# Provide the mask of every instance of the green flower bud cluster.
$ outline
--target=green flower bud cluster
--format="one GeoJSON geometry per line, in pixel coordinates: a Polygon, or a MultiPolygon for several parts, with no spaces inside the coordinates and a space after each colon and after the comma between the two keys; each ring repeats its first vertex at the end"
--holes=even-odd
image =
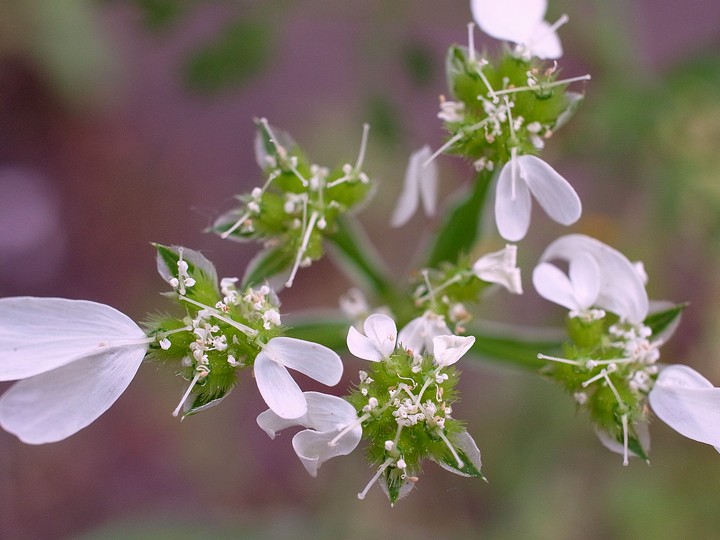
{"type": "Polygon", "coordinates": [[[452,101],[441,98],[439,118],[443,120],[451,136],[441,150],[466,157],[472,160],[476,170],[492,170],[509,161],[513,155],[536,154],[542,149],[546,140],[569,119],[583,98],[582,94],[566,91],[568,84],[578,80],[587,80],[589,76],[558,81],[557,64],[550,66],[537,58],[523,59],[507,51],[495,62],[485,56],[477,58],[475,50],[453,45],[449,50],[446,60],[446,69],[452,101]]]}
{"type": "MultiPolygon", "coordinates": [[[[263,345],[282,333],[279,312],[279,302],[274,292],[267,286],[238,290],[235,286],[237,278],[225,278],[219,281],[214,266],[201,253],[185,248],[156,245],[159,272],[175,290],[167,295],[178,302],[185,314],[181,316],[154,316],[146,324],[147,334],[158,339],[150,348],[147,358],[165,363],[175,363],[183,377],[192,383],[182,403],[184,417],[215,405],[229,393],[236,381],[236,373],[239,369],[252,366],[263,345]]],[[[180,405],[174,414],[180,412],[180,405]]]]}
{"type": "Polygon", "coordinates": [[[272,251],[273,263],[281,270],[293,266],[287,286],[291,285],[298,267],[307,265],[323,256],[322,237],[335,231],[338,217],[356,207],[368,198],[372,189],[372,183],[362,169],[369,127],[365,126],[359,157],[354,165],[347,163],[332,170],[310,162],[295,141],[286,133],[271,127],[265,118],[256,121],[258,131],[255,146],[257,160],[265,178],[264,186],[253,189],[250,193],[238,196],[241,206],[228,212],[217,219],[212,229],[222,237],[242,241],[256,240],[272,251]]]}
{"type": "Polygon", "coordinates": [[[372,362],[368,371],[360,371],[359,384],[347,399],[356,408],[363,430],[363,437],[369,440],[368,455],[370,461],[378,467],[376,475],[358,497],[363,498],[368,488],[378,480],[392,503],[406,495],[417,481],[423,459],[431,459],[452,472],[466,476],[483,477],[480,471],[480,452],[460,421],[452,417],[452,405],[458,398],[456,387],[460,372],[453,366],[438,365],[432,355],[419,355],[400,347],[382,361],[372,362]]]}
{"type": "Polygon", "coordinates": [[[568,331],[573,343],[566,345],[565,358],[538,356],[553,361],[542,370],[547,375],[558,382],[572,395],[579,407],[586,410],[597,429],[600,437],[608,446],[619,450],[625,448],[625,465],[628,452],[648,461],[645,429],[648,418],[647,397],[654,384],[658,371],[659,348],[663,340],[652,338],[653,332],[650,326],[618,322],[615,316],[606,316],[602,310],[591,310],[584,316],[568,317],[568,331]]]}

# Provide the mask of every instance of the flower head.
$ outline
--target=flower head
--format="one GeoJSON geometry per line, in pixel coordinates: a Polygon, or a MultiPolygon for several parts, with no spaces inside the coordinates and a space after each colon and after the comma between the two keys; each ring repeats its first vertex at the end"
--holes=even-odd
{"type": "Polygon", "coordinates": [[[513,156],[503,167],[499,176],[496,190],[495,211],[496,222],[500,236],[510,241],[519,241],[525,236],[529,227],[531,212],[531,194],[537,201],[550,218],[563,225],[571,225],[578,220],[582,212],[582,206],[578,195],[569,183],[549,165],[541,159],[532,155],[513,156]]]}
{"type": "Polygon", "coordinates": [[[399,227],[407,223],[415,212],[421,200],[426,214],[431,217],[435,211],[437,195],[437,164],[431,160],[432,152],[427,145],[411,154],[405,176],[403,190],[395,208],[391,221],[392,227],[399,227]]]}
{"type": "Polygon", "coordinates": [[[88,301],[53,298],[11,297],[0,299],[0,380],[20,380],[0,397],[0,425],[26,443],[39,444],[60,441],[89,425],[110,407],[126,389],[142,362],[151,340],[130,318],[109,306],[88,301]]]}
{"type": "Polygon", "coordinates": [[[260,414],[257,418],[258,425],[274,440],[277,431],[297,425],[308,428],[297,433],[293,438],[292,444],[295,451],[308,472],[313,477],[317,476],[317,471],[323,463],[331,458],[351,453],[357,447],[362,435],[362,429],[353,406],[342,398],[315,392],[303,392],[307,405],[307,412],[297,419],[286,419],[278,415],[271,409],[260,414]],[[340,432],[344,432],[342,437],[335,446],[329,444],[340,432]]]}
{"type": "Polygon", "coordinates": [[[521,57],[527,59],[533,56],[545,59],[556,59],[562,56],[562,46],[555,30],[567,21],[567,16],[561,17],[559,21],[552,25],[548,24],[544,19],[547,8],[547,0],[471,0],[471,8],[474,20],[483,31],[494,38],[509,41],[517,44],[516,52],[521,57]]]}

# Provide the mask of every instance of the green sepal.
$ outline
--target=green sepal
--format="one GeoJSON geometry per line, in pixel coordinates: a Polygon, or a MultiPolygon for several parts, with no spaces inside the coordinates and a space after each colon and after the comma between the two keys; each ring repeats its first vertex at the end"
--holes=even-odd
{"type": "Polygon", "coordinates": [[[399,500],[405,497],[412,490],[414,483],[410,480],[406,478],[402,478],[402,471],[393,467],[389,467],[385,471],[381,480],[381,485],[392,505],[393,505],[399,500]]]}
{"type": "Polygon", "coordinates": [[[684,309],[688,307],[688,303],[676,304],[664,310],[654,312],[648,315],[644,321],[644,325],[649,327],[652,331],[652,336],[656,336],[667,330],[672,325],[678,321],[684,309]]]}
{"type": "Polygon", "coordinates": [[[293,260],[293,254],[279,246],[261,251],[249,262],[242,280],[242,287],[254,286],[288,270],[292,264],[293,260]]]}
{"type": "Polygon", "coordinates": [[[480,235],[480,229],[482,222],[483,211],[489,187],[493,178],[493,172],[482,170],[478,175],[471,187],[469,194],[460,200],[447,214],[447,218],[438,231],[428,259],[427,266],[436,267],[442,262],[456,263],[462,254],[470,252],[480,235]]]}
{"type": "MultiPolygon", "coordinates": [[[[639,440],[634,436],[628,436],[628,450],[644,461],[649,464],[650,461],[648,456],[639,440]]],[[[621,443],[623,442],[619,441],[621,443]]]]}
{"type": "Polygon", "coordinates": [[[231,392],[232,388],[228,388],[227,390],[221,391],[216,395],[201,393],[196,395],[189,407],[184,411],[182,417],[183,419],[219,405],[231,392]]]}
{"type": "Polygon", "coordinates": [[[480,470],[473,464],[468,456],[462,450],[456,449],[458,455],[463,463],[463,467],[458,467],[457,461],[449,450],[439,460],[442,464],[443,467],[450,469],[457,474],[464,476],[479,478],[486,480],[486,479],[480,470]]]}
{"type": "MultiPolygon", "coordinates": [[[[213,264],[198,251],[182,247],[183,259],[188,265],[188,275],[197,281],[194,285],[186,288],[186,296],[207,305],[213,305],[219,300],[217,273],[213,264]]],[[[180,258],[179,251],[181,246],[169,246],[153,243],[157,251],[157,270],[166,282],[171,277],[178,278],[178,271],[177,264],[180,258]]]]}

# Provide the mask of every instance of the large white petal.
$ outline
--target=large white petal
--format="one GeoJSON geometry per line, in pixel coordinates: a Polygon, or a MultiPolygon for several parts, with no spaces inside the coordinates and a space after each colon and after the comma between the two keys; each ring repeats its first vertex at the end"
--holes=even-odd
{"type": "Polygon", "coordinates": [[[529,227],[531,215],[531,201],[530,192],[526,184],[520,177],[520,169],[516,159],[510,161],[503,166],[499,176],[496,190],[495,209],[495,218],[498,231],[503,238],[510,241],[519,241],[525,236],[529,227]],[[513,182],[513,173],[515,177],[513,182]]]}
{"type": "Polygon", "coordinates": [[[293,448],[308,472],[313,477],[317,476],[317,471],[324,462],[334,457],[350,454],[358,445],[362,435],[362,429],[359,425],[338,440],[336,445],[330,447],[329,443],[337,434],[337,430],[322,432],[310,430],[304,430],[296,434],[292,439],[293,448]]]}
{"type": "Polygon", "coordinates": [[[547,0],[471,0],[471,10],[475,21],[484,32],[493,37],[518,43],[525,43],[530,37],[535,27],[543,20],[547,7],[547,0]]]}
{"type": "Polygon", "coordinates": [[[140,340],[146,338],[145,334],[130,318],[113,308],[106,305],[88,301],[55,298],[10,297],[0,299],[0,380],[14,380],[30,377],[56,368],[84,357],[96,354],[114,343],[140,340]]]}
{"type": "Polygon", "coordinates": [[[272,409],[268,409],[259,414],[256,419],[258,426],[265,431],[268,436],[272,439],[276,438],[277,433],[289,427],[300,425],[305,426],[307,421],[307,414],[304,415],[298,418],[283,418],[276,414],[272,409]]]}
{"type": "Polygon", "coordinates": [[[339,382],[343,372],[343,364],[337,353],[322,345],[308,341],[287,337],[277,337],[270,340],[264,347],[263,351],[266,355],[282,365],[300,372],[317,381],[330,386],[334,386],[339,382]]]}
{"type": "Polygon", "coordinates": [[[254,365],[254,371],[257,385],[261,395],[272,411],[282,418],[289,419],[297,419],[306,414],[307,410],[306,400],[297,384],[292,378],[285,367],[277,361],[272,359],[263,349],[257,356],[254,365]]]}
{"type": "Polygon", "coordinates": [[[69,364],[18,382],[0,397],[0,424],[6,430],[16,435],[24,442],[31,444],[41,444],[62,440],[90,424],[109,408],[125,390],[136,373],[146,353],[146,345],[132,345],[113,349],[82,358],[69,364]]]}
{"type": "Polygon", "coordinates": [[[527,43],[526,44],[532,55],[542,59],[557,59],[563,56],[563,49],[558,35],[556,31],[552,29],[550,24],[543,20],[538,23],[532,30],[527,43]]]}
{"type": "Polygon", "coordinates": [[[355,408],[343,398],[318,392],[309,391],[304,393],[308,406],[308,411],[305,421],[301,423],[306,427],[319,431],[326,431],[339,430],[351,423],[357,420],[357,414],[355,408]]]}
{"type": "Polygon", "coordinates": [[[365,334],[382,356],[383,358],[387,358],[395,349],[397,341],[397,328],[393,319],[387,315],[381,314],[372,314],[365,319],[363,326],[365,334]]]}
{"type": "Polygon", "coordinates": [[[352,326],[348,330],[347,342],[348,350],[355,356],[362,359],[376,362],[381,361],[385,358],[371,339],[362,334],[352,326]]]}
{"type": "Polygon", "coordinates": [[[575,292],[569,278],[557,267],[549,263],[540,263],[533,269],[533,284],[538,294],[547,300],[562,306],[570,310],[577,310],[582,309],[575,296],[575,292]]]}
{"type": "Polygon", "coordinates": [[[561,259],[569,261],[579,253],[584,252],[588,253],[594,257],[600,270],[601,278],[601,286],[596,305],[616,314],[632,323],[641,323],[647,315],[649,307],[648,297],[643,283],[633,264],[623,255],[616,250],[595,239],[585,235],[571,234],[559,238],[550,244],[541,256],[541,262],[553,259],[561,259]]]}
{"type": "Polygon", "coordinates": [[[598,298],[600,291],[601,281],[600,270],[596,261],[589,253],[579,253],[576,257],[572,258],[569,263],[569,275],[575,298],[582,309],[586,309],[592,306],[598,298]]]}
{"type": "Polygon", "coordinates": [[[579,197],[571,185],[565,179],[543,160],[533,155],[523,155],[516,158],[521,174],[532,194],[551,219],[563,225],[571,225],[578,220],[582,212],[582,206],[579,197]]]}
{"type": "Polygon", "coordinates": [[[676,431],[690,439],[720,447],[720,388],[713,387],[712,383],[690,367],[682,365],[672,365],[663,369],[649,395],[650,405],[657,416],[676,431]]]}

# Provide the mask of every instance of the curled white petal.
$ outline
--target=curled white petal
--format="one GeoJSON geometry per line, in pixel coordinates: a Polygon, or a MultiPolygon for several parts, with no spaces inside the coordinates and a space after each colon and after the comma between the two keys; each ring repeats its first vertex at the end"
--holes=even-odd
{"type": "Polygon", "coordinates": [[[558,223],[567,226],[573,224],[580,218],[582,211],[582,205],[579,197],[568,181],[543,160],[533,155],[523,155],[516,158],[521,177],[526,183],[532,194],[549,217],[558,223]]]}
{"type": "Polygon", "coordinates": [[[338,354],[323,345],[299,339],[287,337],[277,337],[270,340],[264,347],[263,352],[277,362],[289,368],[300,372],[324,385],[333,386],[339,382],[343,372],[343,364],[338,354]]]}
{"type": "Polygon", "coordinates": [[[49,443],[61,440],[89,425],[109,408],[125,390],[136,373],[146,353],[147,345],[137,344],[123,346],[89,355],[57,368],[19,381],[0,397],[0,424],[6,430],[16,435],[24,442],[31,444],[49,443]]]}
{"type": "Polygon", "coordinates": [[[437,167],[435,162],[431,161],[424,165],[432,156],[431,148],[427,145],[411,154],[406,171],[403,188],[390,222],[392,227],[399,227],[407,223],[415,212],[420,201],[422,202],[426,215],[431,216],[435,213],[437,194],[437,167]]]}
{"type": "Polygon", "coordinates": [[[540,259],[541,262],[557,259],[571,261],[581,253],[586,253],[594,259],[600,272],[600,286],[595,305],[618,315],[629,322],[637,324],[643,322],[648,313],[649,305],[648,297],[643,283],[634,266],[626,257],[616,250],[597,240],[586,235],[570,234],[559,238],[550,244],[543,253],[540,259]]]}
{"type": "Polygon", "coordinates": [[[109,306],[89,301],[54,298],[9,297],[0,299],[0,381],[23,379],[54,369],[82,358],[97,354],[115,345],[145,339],[145,333],[130,318],[109,306]]]}
{"type": "Polygon", "coordinates": [[[421,354],[426,351],[432,353],[433,351],[433,339],[438,336],[447,335],[452,334],[443,317],[432,312],[428,311],[423,315],[410,321],[400,332],[398,336],[398,342],[406,349],[412,350],[416,354],[421,354]]]}
{"type": "Polygon", "coordinates": [[[517,246],[511,245],[507,245],[504,249],[484,255],[474,263],[472,269],[475,276],[482,280],[487,282],[500,284],[512,293],[518,294],[522,294],[522,286],[520,269],[516,266],[517,256],[517,246]]]}
{"type": "Polygon", "coordinates": [[[713,387],[712,383],[692,368],[682,365],[669,365],[661,371],[649,396],[649,403],[655,414],[663,421],[679,433],[691,439],[712,445],[720,450],[720,388],[713,387]]]}
{"type": "Polygon", "coordinates": [[[307,404],[300,388],[288,372],[284,365],[271,357],[263,350],[257,356],[254,365],[254,372],[258,389],[264,400],[271,410],[281,417],[287,419],[299,418],[307,412],[307,404]]]}
{"type": "Polygon", "coordinates": [[[442,335],[433,338],[433,352],[436,362],[440,366],[447,366],[455,363],[471,348],[475,341],[473,336],[442,335]]]}
{"type": "Polygon", "coordinates": [[[372,314],[365,319],[363,326],[365,336],[357,331],[354,327],[350,327],[347,338],[347,345],[351,353],[359,358],[372,361],[380,361],[390,355],[395,349],[397,338],[397,329],[394,320],[385,314],[372,314]]]}

